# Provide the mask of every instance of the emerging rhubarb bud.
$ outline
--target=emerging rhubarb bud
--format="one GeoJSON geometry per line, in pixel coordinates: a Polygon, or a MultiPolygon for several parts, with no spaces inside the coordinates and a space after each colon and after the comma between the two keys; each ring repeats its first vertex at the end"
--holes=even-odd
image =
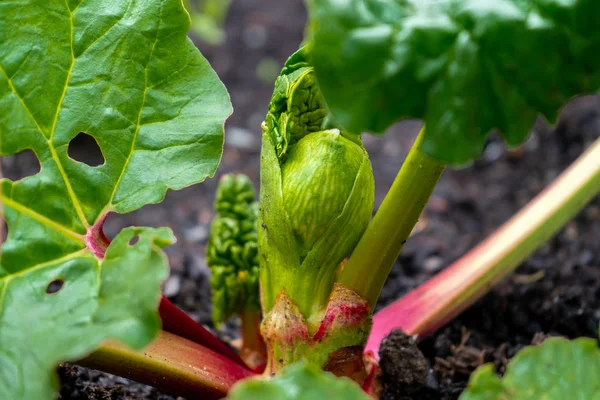
{"type": "Polygon", "coordinates": [[[211,269],[211,279],[213,307],[213,321],[217,325],[233,316],[249,311],[260,312],[258,283],[257,222],[257,204],[254,200],[255,194],[251,181],[244,175],[225,175],[220,181],[214,206],[217,214],[212,222],[210,236],[206,252],[207,262],[211,269]]]}
{"type": "MultiPolygon", "coordinates": [[[[337,129],[324,130],[327,111],[314,76],[313,68],[305,61],[303,48],[289,59],[277,81],[267,117],[263,126],[263,141],[261,157],[261,185],[259,219],[259,254],[263,311],[268,312],[273,306],[282,289],[309,322],[311,316],[322,313],[327,305],[341,262],[352,250],[365,230],[372,213],[374,198],[374,181],[370,162],[359,136],[337,129]]],[[[307,326],[311,334],[318,328],[318,322],[307,326]]]]}
{"type": "Polygon", "coordinates": [[[267,373],[278,373],[285,366],[299,360],[309,361],[322,366],[332,366],[332,370],[345,370],[354,365],[357,357],[360,371],[362,364],[362,352],[371,324],[368,302],[336,281],[342,260],[351,252],[366,228],[372,213],[374,198],[374,181],[370,162],[359,136],[328,126],[326,107],[315,79],[313,68],[306,62],[302,48],[288,60],[277,82],[263,129],[261,160],[261,184],[258,227],[261,297],[264,317],[260,330],[267,346],[267,373]]]}

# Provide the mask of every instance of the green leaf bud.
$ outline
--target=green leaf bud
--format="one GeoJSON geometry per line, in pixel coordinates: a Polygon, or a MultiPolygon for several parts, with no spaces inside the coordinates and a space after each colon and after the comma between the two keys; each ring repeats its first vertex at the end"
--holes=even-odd
{"type": "Polygon", "coordinates": [[[263,142],[261,156],[261,185],[259,215],[259,254],[263,311],[267,312],[273,307],[276,297],[282,289],[297,306],[305,318],[323,311],[329,298],[341,261],[351,252],[366,228],[372,214],[374,198],[374,181],[370,162],[359,136],[337,129],[324,129],[327,122],[327,110],[314,76],[314,70],[304,57],[304,48],[288,59],[278,80],[263,128],[263,142]]]}
{"type": "MultiPolygon", "coordinates": [[[[282,167],[282,190],[284,206],[293,228],[295,235],[305,252],[310,251],[318,239],[324,235],[327,229],[342,212],[352,191],[362,164],[369,161],[363,148],[341,135],[338,129],[312,133],[304,137],[290,150],[288,158],[282,167]]],[[[363,201],[363,197],[369,200],[371,188],[367,185],[357,189],[367,192],[356,200],[362,202],[362,207],[344,223],[351,229],[354,227],[361,231],[371,217],[372,201],[363,201]]],[[[346,255],[352,249],[345,249],[346,255]]]]}
{"type": "Polygon", "coordinates": [[[259,270],[258,263],[257,234],[257,217],[258,205],[254,200],[255,193],[251,181],[244,175],[226,175],[220,180],[214,207],[217,213],[213,220],[206,252],[207,263],[211,269],[211,280],[213,307],[213,320],[217,325],[235,315],[239,314],[243,311],[260,311],[258,281],[259,270]]]}

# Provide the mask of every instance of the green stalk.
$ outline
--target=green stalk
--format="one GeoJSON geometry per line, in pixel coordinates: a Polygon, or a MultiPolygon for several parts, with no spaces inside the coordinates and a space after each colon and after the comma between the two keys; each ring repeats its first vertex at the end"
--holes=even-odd
{"type": "Polygon", "coordinates": [[[112,341],[104,343],[100,348],[77,364],[111,373],[153,386],[163,391],[184,396],[190,400],[195,399],[220,399],[227,395],[228,390],[238,381],[255,375],[252,371],[221,355],[193,342],[175,335],[163,331],[147,348],[140,352],[133,351],[121,344],[112,341]]]}
{"type": "Polygon", "coordinates": [[[579,212],[592,199],[600,193],[600,138],[591,147],[550,185],[524,208],[484,241],[443,271],[413,291],[377,313],[373,318],[373,325],[366,349],[376,354],[382,339],[394,329],[403,329],[407,334],[423,336],[431,333],[465,309],[489,291],[494,285],[512,272],[517,266],[551,237],[579,212]]]}
{"type": "Polygon", "coordinates": [[[425,133],[424,127],[418,136],[392,186],[372,221],[363,235],[344,268],[339,279],[340,283],[354,290],[369,302],[370,306],[374,307],[389,273],[403,246],[418,220],[444,169],[445,164],[423,153],[421,147],[425,133]]]}

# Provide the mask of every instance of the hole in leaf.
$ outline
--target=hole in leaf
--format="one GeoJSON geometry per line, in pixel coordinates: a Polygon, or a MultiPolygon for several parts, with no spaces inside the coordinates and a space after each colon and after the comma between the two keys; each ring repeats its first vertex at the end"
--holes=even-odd
{"type": "Polygon", "coordinates": [[[49,294],[54,294],[60,291],[62,288],[64,284],[64,280],[61,278],[57,278],[49,283],[46,289],[46,293],[49,294]]]}
{"type": "Polygon", "coordinates": [[[39,160],[33,151],[28,149],[10,156],[2,157],[2,171],[5,177],[13,181],[17,181],[36,174],[40,172],[41,168],[39,160]]]}
{"type": "Polygon", "coordinates": [[[132,246],[134,246],[139,240],[139,236],[137,235],[135,236],[129,241],[129,245],[132,246]]]}
{"type": "Polygon", "coordinates": [[[103,154],[95,138],[92,136],[84,132],[79,132],[77,136],[70,141],[68,147],[68,154],[70,158],[76,161],[84,163],[91,167],[95,167],[103,165],[105,161],[103,154]]]}

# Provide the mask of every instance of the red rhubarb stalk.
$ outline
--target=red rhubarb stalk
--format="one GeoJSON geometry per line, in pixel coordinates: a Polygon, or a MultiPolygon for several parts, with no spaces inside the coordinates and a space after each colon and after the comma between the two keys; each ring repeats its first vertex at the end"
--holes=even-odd
{"type": "Polygon", "coordinates": [[[206,347],[232,360],[241,365],[246,366],[238,354],[200,324],[192,319],[183,311],[176,306],[163,295],[160,302],[159,311],[164,330],[189,340],[206,347]]]}
{"type": "Polygon", "coordinates": [[[582,156],[531,202],[497,231],[456,262],[424,284],[376,314],[373,319],[373,327],[365,350],[373,352],[376,356],[382,339],[394,329],[401,329],[410,335],[424,336],[433,332],[472,304],[484,295],[497,283],[508,275],[526,258],[559,230],[592,199],[600,192],[600,138],[582,156]]]}
{"type": "Polygon", "coordinates": [[[77,363],[81,365],[101,370],[137,381],[157,388],[162,391],[184,396],[189,400],[196,399],[219,399],[225,396],[231,387],[240,380],[254,376],[253,372],[226,357],[198,344],[167,332],[163,332],[146,349],[140,352],[133,351],[121,344],[112,341],[105,343],[96,351],[86,358],[77,363]]]}

